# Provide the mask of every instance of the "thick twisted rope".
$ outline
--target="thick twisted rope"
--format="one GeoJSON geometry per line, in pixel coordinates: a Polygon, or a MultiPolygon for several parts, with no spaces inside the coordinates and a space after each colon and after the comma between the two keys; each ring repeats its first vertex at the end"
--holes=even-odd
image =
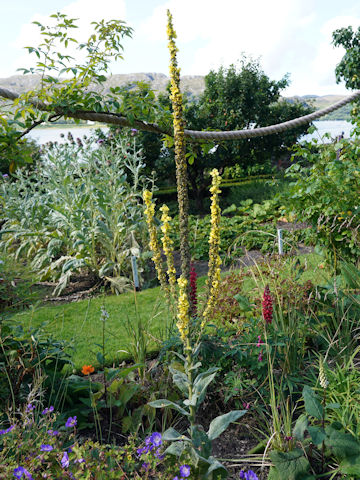
{"type": "MultiPolygon", "coordinates": [[[[360,90],[354,93],[330,106],[307,115],[281,123],[269,126],[256,128],[230,131],[206,131],[184,130],[185,136],[193,139],[216,140],[220,141],[225,140],[233,140],[258,137],[279,133],[311,122],[336,110],[360,97],[360,90]]],[[[168,131],[156,124],[138,120],[131,122],[125,117],[119,114],[113,113],[86,111],[68,112],[58,107],[51,108],[51,106],[32,99],[31,104],[40,110],[47,111],[52,111],[59,115],[85,120],[131,127],[160,134],[172,135],[170,131],[168,131]]],[[[18,94],[7,89],[0,87],[0,96],[7,99],[14,100],[18,98],[18,94]]]]}
{"type": "Polygon", "coordinates": [[[279,133],[302,125],[310,123],[314,120],[330,113],[353,101],[360,96],[360,91],[356,91],[351,95],[341,100],[330,106],[307,115],[281,123],[269,126],[250,129],[237,130],[225,132],[217,132],[199,131],[185,130],[186,135],[194,139],[217,140],[235,140],[241,138],[251,138],[279,133]]]}

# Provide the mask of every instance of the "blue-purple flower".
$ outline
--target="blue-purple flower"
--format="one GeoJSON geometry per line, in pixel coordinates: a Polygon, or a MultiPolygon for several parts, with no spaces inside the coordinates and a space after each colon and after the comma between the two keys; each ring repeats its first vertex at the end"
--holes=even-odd
{"type": "Polygon", "coordinates": [[[14,429],[15,427],[16,426],[12,425],[6,429],[0,430],[0,435],[2,435],[8,433],[14,429]]]}
{"type": "Polygon", "coordinates": [[[68,453],[66,452],[64,452],[61,460],[61,464],[62,468],[67,468],[69,465],[69,460],[68,453]]]}
{"type": "Polygon", "coordinates": [[[180,465],[180,473],[181,477],[186,478],[190,476],[190,466],[186,465],[182,465],[181,467],[180,465]]]}
{"type": "Polygon", "coordinates": [[[40,447],[40,451],[48,452],[53,450],[53,446],[48,444],[42,444],[40,447]]]}
{"type": "Polygon", "coordinates": [[[256,475],[254,471],[250,470],[247,472],[246,472],[243,470],[241,470],[240,473],[240,479],[249,480],[259,480],[257,475],[256,475]]]}
{"type": "Polygon", "coordinates": [[[161,433],[157,432],[154,432],[149,436],[145,438],[145,446],[136,450],[139,457],[143,454],[146,454],[152,451],[156,448],[157,448],[155,455],[157,458],[161,459],[159,448],[162,444],[162,437],[161,433]]]}
{"type": "Polygon", "coordinates": [[[28,470],[21,466],[20,466],[16,468],[15,468],[13,472],[14,477],[18,479],[22,479],[23,478],[23,474],[28,480],[33,480],[33,478],[28,470]]]}
{"type": "Polygon", "coordinates": [[[28,413],[35,409],[35,405],[34,405],[30,403],[29,403],[26,408],[26,413],[28,413]]]}
{"type": "Polygon", "coordinates": [[[50,413],[54,411],[54,407],[52,406],[49,407],[44,409],[42,412],[43,415],[50,413]]]}
{"type": "Polygon", "coordinates": [[[60,433],[59,432],[58,430],[53,430],[51,429],[46,432],[51,436],[56,436],[60,433]]]}
{"type": "Polygon", "coordinates": [[[150,442],[151,442],[153,446],[158,447],[162,444],[162,437],[160,433],[158,432],[154,432],[150,437],[150,442]]]}
{"type": "Polygon", "coordinates": [[[65,427],[67,427],[67,428],[76,426],[77,422],[77,416],[73,416],[75,417],[69,417],[66,422],[65,427]]]}

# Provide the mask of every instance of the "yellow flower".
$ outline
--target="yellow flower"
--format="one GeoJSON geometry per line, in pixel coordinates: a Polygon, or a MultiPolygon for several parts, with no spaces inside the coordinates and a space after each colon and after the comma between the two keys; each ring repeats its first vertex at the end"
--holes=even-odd
{"type": "Polygon", "coordinates": [[[163,205],[160,209],[162,215],[161,219],[162,223],[161,230],[163,234],[162,239],[162,243],[164,252],[166,256],[168,268],[167,272],[170,286],[170,291],[172,296],[175,297],[176,287],[176,270],[174,265],[173,250],[173,242],[170,237],[171,226],[170,226],[171,218],[168,213],[169,213],[169,209],[167,205],[163,205]]]}
{"type": "Polygon", "coordinates": [[[180,333],[180,337],[185,346],[186,349],[189,348],[189,336],[190,314],[190,305],[188,299],[187,291],[187,287],[188,281],[182,276],[178,279],[179,291],[178,308],[178,312],[177,316],[178,320],[176,325],[180,333]]]}
{"type": "Polygon", "coordinates": [[[165,273],[163,269],[161,254],[161,251],[157,236],[157,232],[154,220],[155,212],[155,206],[152,200],[152,193],[146,189],[143,193],[143,199],[146,206],[145,212],[148,228],[150,240],[149,243],[150,250],[152,251],[153,255],[152,259],[154,263],[159,281],[164,292],[169,298],[169,290],[167,285],[165,273]]]}
{"type": "Polygon", "coordinates": [[[221,191],[219,187],[221,182],[221,177],[217,169],[213,169],[210,173],[212,177],[212,184],[209,191],[212,193],[211,200],[211,229],[209,239],[209,268],[207,284],[208,286],[208,300],[203,315],[203,319],[201,324],[201,328],[204,328],[210,313],[215,305],[219,289],[221,269],[220,271],[221,259],[219,254],[220,246],[220,226],[221,210],[218,203],[218,196],[221,191]]]}

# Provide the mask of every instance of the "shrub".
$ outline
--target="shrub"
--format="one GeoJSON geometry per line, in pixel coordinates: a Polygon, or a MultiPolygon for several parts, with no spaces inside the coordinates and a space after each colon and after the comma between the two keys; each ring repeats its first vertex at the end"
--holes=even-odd
{"type": "Polygon", "coordinates": [[[60,293],[69,283],[74,272],[89,275],[96,281],[108,282],[115,291],[120,292],[130,283],[129,278],[131,270],[130,255],[140,256],[139,245],[147,236],[142,222],[142,207],[139,193],[146,181],[142,174],[143,165],[135,144],[131,146],[118,142],[112,146],[76,145],[56,145],[45,151],[40,169],[33,173],[21,171],[16,173],[14,182],[0,182],[0,190],[4,204],[0,246],[13,258],[25,258],[41,280],[54,280],[58,282],[55,293],[60,293]]]}

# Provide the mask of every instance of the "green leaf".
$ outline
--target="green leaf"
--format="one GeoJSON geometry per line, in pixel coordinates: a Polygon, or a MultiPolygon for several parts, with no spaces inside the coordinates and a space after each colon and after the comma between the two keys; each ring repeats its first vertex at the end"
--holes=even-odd
{"type": "Polygon", "coordinates": [[[148,405],[155,408],[160,408],[169,407],[176,410],[180,413],[186,416],[190,415],[188,411],[187,411],[177,404],[173,402],[166,399],[160,399],[150,402],[148,402],[148,405]]]}
{"type": "Polygon", "coordinates": [[[226,469],[218,460],[213,457],[209,457],[207,460],[209,461],[210,465],[206,473],[205,478],[210,478],[219,479],[226,478],[228,477],[228,473],[226,469]]]}
{"type": "Polygon", "coordinates": [[[356,456],[351,456],[346,458],[340,463],[339,468],[341,473],[348,475],[355,476],[360,479],[360,455],[354,455],[356,456]]]}
{"type": "Polygon", "coordinates": [[[162,439],[165,441],[173,441],[182,440],[189,441],[190,439],[176,431],[174,428],[171,427],[165,431],[162,436],[162,439]]]}
{"type": "Polygon", "coordinates": [[[168,454],[173,455],[179,457],[181,456],[186,447],[186,443],[182,441],[178,441],[173,443],[165,450],[164,455],[168,454]]]}
{"type": "Polygon", "coordinates": [[[313,390],[308,386],[305,386],[302,393],[303,395],[305,405],[305,409],[308,415],[312,416],[319,420],[323,419],[324,410],[317,396],[313,390]]]}
{"type": "Polygon", "coordinates": [[[280,480],[303,480],[306,478],[309,467],[309,461],[305,458],[304,453],[301,449],[295,449],[289,452],[282,452],[274,451],[270,452],[270,458],[274,465],[278,476],[273,476],[272,478],[280,480]]]}
{"type": "Polygon", "coordinates": [[[239,294],[234,295],[234,299],[238,302],[240,307],[242,311],[247,312],[247,311],[251,311],[252,309],[251,305],[247,297],[243,296],[239,294]]]}
{"type": "Polygon", "coordinates": [[[168,370],[172,373],[173,381],[180,391],[186,394],[188,393],[189,387],[189,382],[187,377],[186,374],[170,366],[168,370]]]}
{"type": "Polygon", "coordinates": [[[327,426],[325,429],[327,436],[325,440],[325,445],[330,448],[336,457],[343,459],[355,456],[360,455],[360,444],[355,437],[348,433],[343,432],[336,429],[331,426],[327,426]]]}
{"type": "Polygon", "coordinates": [[[192,444],[196,451],[202,456],[206,458],[210,457],[211,451],[211,442],[203,429],[201,425],[196,425],[190,428],[191,434],[192,444]]]}
{"type": "Polygon", "coordinates": [[[98,361],[100,365],[104,365],[105,361],[105,358],[101,352],[97,352],[96,356],[97,360],[98,361]]]}
{"type": "Polygon", "coordinates": [[[293,433],[294,437],[301,441],[304,439],[304,436],[306,429],[307,431],[308,423],[307,415],[303,414],[297,419],[295,426],[293,430],[293,433]]]}
{"type": "Polygon", "coordinates": [[[325,433],[324,429],[319,427],[313,426],[309,426],[308,429],[308,431],[311,437],[312,441],[315,445],[321,445],[324,440],[326,436],[325,433]]]}
{"type": "Polygon", "coordinates": [[[200,405],[205,398],[206,392],[208,385],[212,382],[216,375],[218,370],[215,366],[208,370],[208,371],[198,375],[195,380],[193,385],[194,389],[195,396],[196,398],[195,405],[200,405]]]}
{"type": "Polygon", "coordinates": [[[226,414],[216,417],[210,424],[207,434],[210,441],[214,440],[226,430],[230,423],[234,422],[247,413],[247,410],[235,410],[226,414]]]}

